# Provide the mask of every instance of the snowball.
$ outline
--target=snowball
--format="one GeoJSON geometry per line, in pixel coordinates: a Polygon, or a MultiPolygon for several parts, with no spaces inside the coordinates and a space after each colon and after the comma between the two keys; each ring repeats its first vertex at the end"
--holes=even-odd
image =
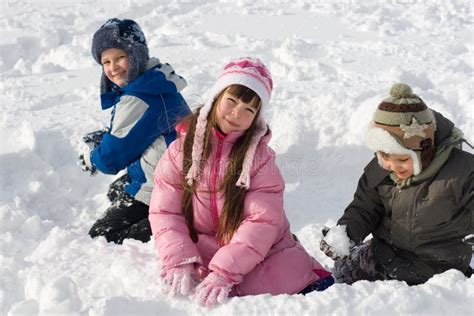
{"type": "Polygon", "coordinates": [[[327,234],[324,239],[329,245],[333,247],[334,251],[339,255],[344,256],[348,256],[350,253],[350,246],[351,242],[346,232],[346,225],[337,225],[329,230],[327,234]]]}

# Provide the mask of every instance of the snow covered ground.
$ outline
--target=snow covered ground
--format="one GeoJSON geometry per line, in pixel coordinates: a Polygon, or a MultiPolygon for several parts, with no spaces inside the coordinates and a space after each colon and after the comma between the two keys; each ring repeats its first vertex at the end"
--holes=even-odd
{"type": "Polygon", "coordinates": [[[86,232],[107,206],[106,190],[113,177],[102,175],[90,177],[76,165],[81,135],[108,124],[109,112],[101,112],[98,100],[99,69],[90,54],[91,35],[108,17],[134,18],[145,31],[152,55],[170,63],[190,83],[183,93],[191,105],[199,103],[220,69],[230,58],[255,55],[269,65],[275,85],[271,108],[266,113],[274,135],[271,144],[279,155],[278,160],[287,184],[285,205],[293,229],[309,252],[330,269],[334,263],[318,250],[321,226],[335,222],[351,198],[362,169],[373,155],[362,144],[364,131],[373,111],[395,81],[409,82],[428,105],[442,112],[462,129],[470,141],[474,142],[474,50],[472,1],[449,0],[429,1],[321,0],[263,1],[245,0],[225,1],[164,1],[138,0],[98,2],[94,0],[56,1],[2,1],[0,13],[0,99],[0,315],[7,315],[179,315],[183,314],[230,315],[348,315],[433,314],[474,315],[474,281],[453,270],[436,276],[423,285],[411,287],[402,282],[358,282],[352,286],[336,285],[321,293],[233,298],[226,304],[211,310],[200,308],[183,299],[170,299],[160,293],[157,280],[160,269],[153,244],[127,240],[122,247],[106,243],[104,239],[91,240],[86,232]]]}

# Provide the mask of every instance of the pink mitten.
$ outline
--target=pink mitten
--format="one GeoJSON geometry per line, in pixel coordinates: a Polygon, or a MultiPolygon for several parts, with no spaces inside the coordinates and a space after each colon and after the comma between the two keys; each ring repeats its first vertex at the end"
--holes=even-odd
{"type": "Polygon", "coordinates": [[[190,294],[193,290],[196,284],[196,280],[194,264],[186,264],[174,267],[163,271],[161,276],[165,284],[163,291],[170,297],[181,295],[185,296],[190,294]]]}
{"type": "Polygon", "coordinates": [[[194,302],[202,306],[211,307],[218,303],[223,303],[227,298],[232,288],[233,283],[222,276],[214,272],[211,272],[196,288],[195,293],[192,299],[194,302]]]}

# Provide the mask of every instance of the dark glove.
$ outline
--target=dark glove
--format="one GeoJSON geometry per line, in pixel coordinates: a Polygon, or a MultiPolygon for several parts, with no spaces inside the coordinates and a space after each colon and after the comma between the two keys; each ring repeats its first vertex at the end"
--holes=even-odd
{"type": "Polygon", "coordinates": [[[86,144],[90,144],[93,145],[93,149],[94,148],[99,145],[102,140],[104,136],[109,130],[108,128],[103,128],[103,129],[91,132],[84,135],[82,139],[86,144]]]}
{"type": "Polygon", "coordinates": [[[96,167],[91,164],[93,163],[90,163],[90,159],[86,159],[84,154],[81,154],[78,159],[79,159],[79,165],[80,165],[82,170],[86,172],[89,172],[91,176],[92,176],[96,175],[97,171],[96,167]]]}
{"type": "Polygon", "coordinates": [[[323,237],[320,242],[320,250],[324,252],[326,255],[334,260],[341,260],[346,258],[350,253],[350,249],[355,245],[353,241],[350,240],[345,231],[345,226],[336,226],[332,228],[324,227],[322,230],[323,237]]]}
{"type": "Polygon", "coordinates": [[[329,228],[330,227],[324,226],[322,230],[322,234],[324,238],[325,237],[329,231],[331,229],[329,228]]]}

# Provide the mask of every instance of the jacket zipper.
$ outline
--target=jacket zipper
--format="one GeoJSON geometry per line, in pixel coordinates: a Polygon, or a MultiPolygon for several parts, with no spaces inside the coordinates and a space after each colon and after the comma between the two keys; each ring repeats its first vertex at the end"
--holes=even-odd
{"type": "Polygon", "coordinates": [[[212,170],[211,179],[211,213],[213,221],[214,226],[217,232],[218,222],[218,216],[217,195],[217,191],[218,171],[222,152],[223,142],[220,138],[218,141],[217,148],[215,156],[214,163],[212,170]]]}

